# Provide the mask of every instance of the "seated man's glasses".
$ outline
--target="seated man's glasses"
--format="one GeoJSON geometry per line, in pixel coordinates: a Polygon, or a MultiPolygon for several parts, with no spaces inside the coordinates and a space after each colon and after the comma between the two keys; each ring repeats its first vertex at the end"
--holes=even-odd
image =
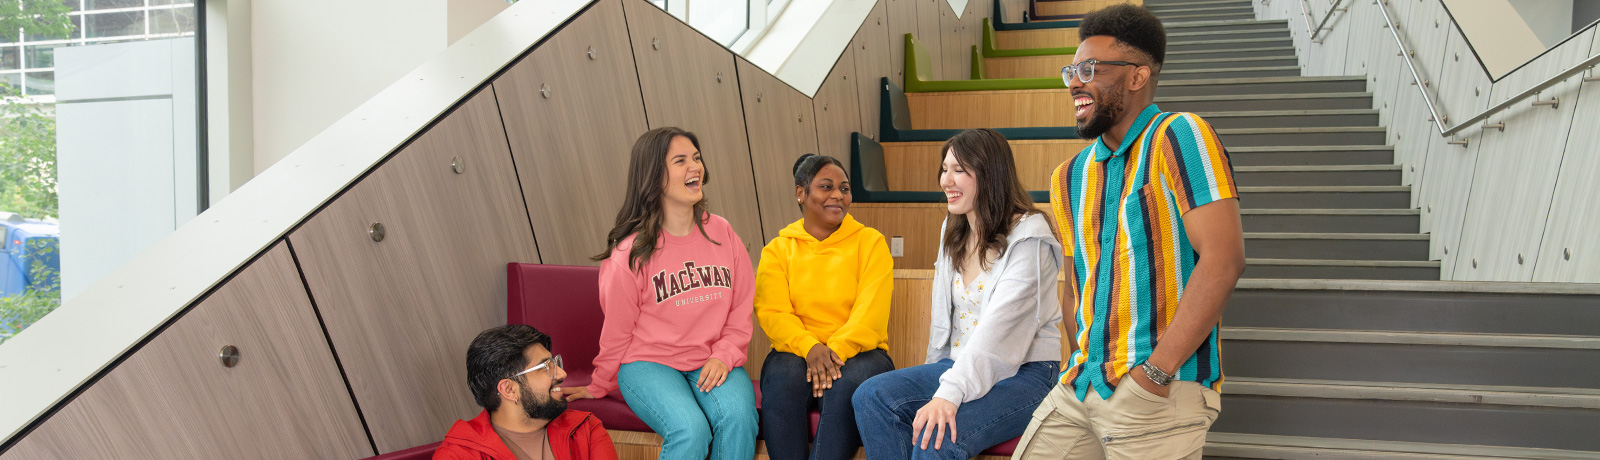
{"type": "Polygon", "coordinates": [[[563,368],[562,359],[561,355],[556,355],[545,360],[534,366],[520,372],[512,376],[512,378],[518,377],[533,371],[542,370],[546,371],[550,378],[554,379],[554,369],[559,368],[563,368]]]}

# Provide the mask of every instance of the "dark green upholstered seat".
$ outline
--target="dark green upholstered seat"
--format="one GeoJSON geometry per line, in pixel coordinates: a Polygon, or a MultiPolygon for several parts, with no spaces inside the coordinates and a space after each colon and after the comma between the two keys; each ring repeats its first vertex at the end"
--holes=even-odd
{"type": "Polygon", "coordinates": [[[994,8],[996,20],[994,28],[1001,31],[1016,30],[1029,30],[1063,28],[1079,28],[1080,20],[1063,21],[1028,22],[1026,14],[1023,23],[1007,23],[1004,19],[1004,10],[1003,6],[999,0],[994,0],[994,8]]]}
{"type": "Polygon", "coordinates": [[[947,199],[942,192],[930,191],[892,191],[888,189],[887,173],[883,150],[880,144],[858,133],[852,133],[852,144],[851,175],[855,180],[852,196],[853,202],[929,203],[943,202],[947,199]]]}
{"type": "MultiPolygon", "coordinates": [[[[853,201],[859,203],[934,203],[947,201],[944,193],[935,191],[889,191],[887,176],[887,169],[882,145],[858,133],[852,133],[852,146],[851,175],[855,180],[852,195],[853,201]]],[[[1045,191],[1030,191],[1029,195],[1036,202],[1049,202],[1049,193],[1045,191]]]]}
{"type": "MultiPolygon", "coordinates": [[[[962,130],[956,129],[911,129],[909,105],[905,94],[885,76],[881,80],[880,139],[884,142],[943,142],[962,130]]],[[[1077,139],[1076,127],[1024,127],[1022,128],[996,128],[1001,133],[1009,139],[1077,139]]]]}

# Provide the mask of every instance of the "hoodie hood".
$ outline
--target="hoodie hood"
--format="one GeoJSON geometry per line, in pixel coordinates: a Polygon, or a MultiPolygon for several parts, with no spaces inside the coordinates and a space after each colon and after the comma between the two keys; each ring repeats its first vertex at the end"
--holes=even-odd
{"type": "MultiPolygon", "coordinates": [[[[832,233],[828,238],[820,243],[831,245],[848,239],[866,227],[854,219],[852,215],[847,213],[839,228],[832,233]]],[[[814,243],[820,242],[804,229],[804,218],[790,224],[780,231],[779,237],[796,239],[803,242],[814,243]]]]}

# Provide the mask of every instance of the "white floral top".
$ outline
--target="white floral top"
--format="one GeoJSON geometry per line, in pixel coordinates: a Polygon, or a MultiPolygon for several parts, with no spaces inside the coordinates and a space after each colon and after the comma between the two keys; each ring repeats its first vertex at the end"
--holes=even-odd
{"type": "Polygon", "coordinates": [[[963,344],[977,327],[986,288],[990,274],[988,271],[983,271],[974,280],[974,286],[967,286],[963,281],[963,276],[958,272],[954,278],[952,292],[952,315],[951,356],[958,356],[963,344]]]}

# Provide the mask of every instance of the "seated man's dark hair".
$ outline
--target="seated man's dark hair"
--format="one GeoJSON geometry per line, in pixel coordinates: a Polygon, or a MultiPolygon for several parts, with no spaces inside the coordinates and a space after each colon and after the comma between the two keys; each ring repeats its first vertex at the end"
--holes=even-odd
{"type": "Polygon", "coordinates": [[[469,387],[477,404],[491,412],[497,410],[500,400],[497,388],[500,380],[508,378],[525,369],[530,364],[524,352],[534,344],[543,345],[548,351],[551,346],[551,337],[530,326],[518,324],[510,324],[484,330],[471,343],[467,352],[467,370],[469,387]]]}
{"type": "Polygon", "coordinates": [[[1117,4],[1085,15],[1081,20],[1079,30],[1080,40],[1095,36],[1110,36],[1121,44],[1141,53],[1148,57],[1154,71],[1158,73],[1164,61],[1167,44],[1167,36],[1161,21],[1144,7],[1130,4],[1117,4]]]}

